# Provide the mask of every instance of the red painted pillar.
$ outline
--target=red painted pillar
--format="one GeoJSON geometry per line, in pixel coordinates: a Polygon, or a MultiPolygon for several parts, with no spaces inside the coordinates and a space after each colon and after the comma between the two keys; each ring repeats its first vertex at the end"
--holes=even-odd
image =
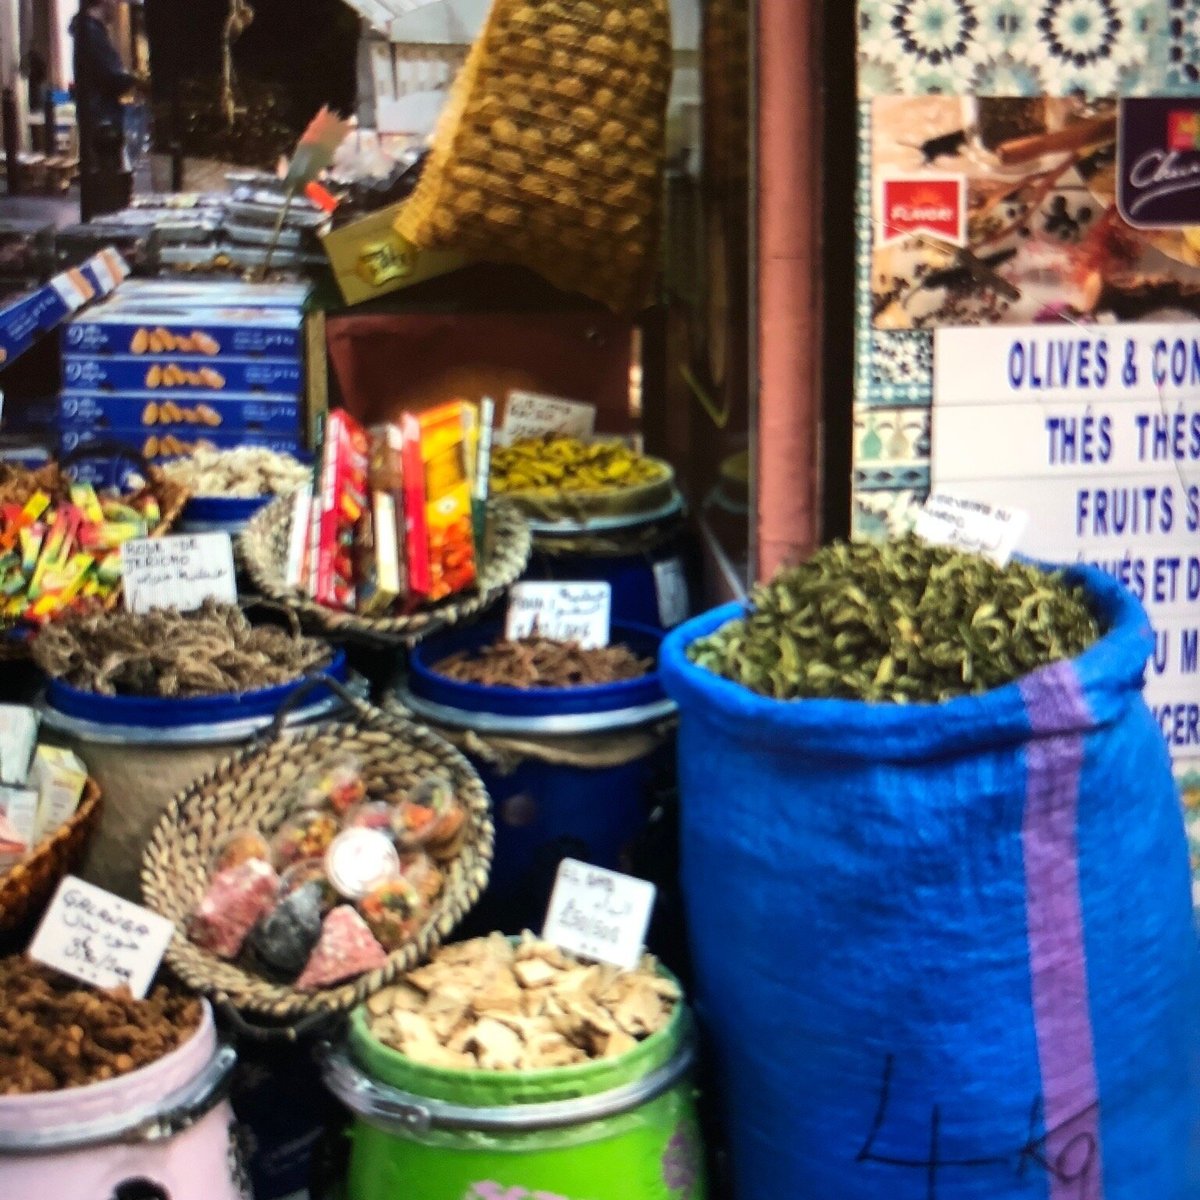
{"type": "Polygon", "coordinates": [[[820,446],[822,313],[821,308],[821,141],[822,133],[820,4],[815,0],[759,0],[757,21],[758,107],[757,132],[757,337],[758,341],[757,576],[766,578],[782,563],[810,554],[820,539],[820,446]]]}

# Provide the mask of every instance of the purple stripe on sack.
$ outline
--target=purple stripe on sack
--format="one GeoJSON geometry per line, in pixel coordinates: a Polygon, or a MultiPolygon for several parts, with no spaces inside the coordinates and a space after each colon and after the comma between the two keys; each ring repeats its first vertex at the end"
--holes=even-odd
{"type": "Polygon", "coordinates": [[[1027,750],[1027,791],[1022,833],[1035,1028],[1042,1081],[1045,1139],[1026,1152],[1050,1173],[1050,1200],[1102,1200],[1104,1195],[1098,1093],[1090,1012],[1079,875],[1077,828],[1084,743],[1082,732],[1090,722],[1088,707],[1071,662],[1062,662],[1030,676],[1021,686],[1033,735],[1027,750]]]}

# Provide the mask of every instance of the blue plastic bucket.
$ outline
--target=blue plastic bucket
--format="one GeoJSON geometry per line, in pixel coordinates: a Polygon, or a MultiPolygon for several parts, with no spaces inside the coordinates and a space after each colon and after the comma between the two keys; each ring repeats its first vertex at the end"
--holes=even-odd
{"type": "MultiPolygon", "coordinates": [[[[133,900],[140,898],[139,875],[144,846],[165,805],[178,792],[269,727],[281,705],[303,681],[238,694],[174,699],[99,695],[53,681],[47,687],[41,707],[43,739],[74,750],[100,786],[105,806],[81,873],[89,881],[133,900]]],[[[325,689],[318,689],[290,714],[288,724],[305,723],[341,710],[342,700],[325,689]]],[[[346,656],[339,650],[325,673],[343,681],[347,674],[346,656]]]]}
{"type": "MultiPolygon", "coordinates": [[[[644,831],[649,812],[648,793],[662,740],[661,727],[675,712],[661,688],[656,671],[641,679],[594,687],[521,690],[459,682],[437,674],[432,666],[457,650],[475,650],[499,638],[499,626],[486,625],[451,631],[418,644],[411,655],[408,681],[398,690],[401,702],[467,752],[493,799],[496,833],[495,855],[489,887],[472,917],[472,925],[513,933],[527,927],[540,928],[559,861],[568,856],[613,869],[621,868],[624,849],[644,831]],[[488,750],[500,748],[500,762],[488,750]]],[[[661,630],[615,623],[611,640],[657,658],[661,630]]]]}
{"type": "Polygon", "coordinates": [[[186,533],[225,532],[235,535],[242,532],[252,517],[274,500],[275,496],[269,494],[250,498],[213,496],[195,497],[187,501],[181,515],[180,531],[186,533]]]}
{"type": "Polygon", "coordinates": [[[612,617],[615,622],[661,630],[673,628],[691,615],[693,606],[683,555],[682,497],[676,496],[660,512],[576,523],[554,523],[531,519],[530,523],[534,536],[534,551],[524,579],[562,582],[608,582],[612,588],[612,617]]]}

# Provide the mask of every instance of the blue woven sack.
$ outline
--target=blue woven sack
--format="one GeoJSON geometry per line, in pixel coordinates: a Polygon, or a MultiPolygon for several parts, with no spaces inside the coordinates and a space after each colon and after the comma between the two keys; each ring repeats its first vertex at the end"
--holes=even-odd
{"type": "Polygon", "coordinates": [[[1084,584],[1106,635],[1084,655],[982,696],[914,706],[766,699],[689,663],[685,647],[742,613],[734,604],[676,629],[662,647],[661,677],[680,707],[683,881],[696,968],[696,1005],[714,1047],[729,1124],[738,1200],[1196,1200],[1197,1032],[1200,957],[1191,908],[1188,858],[1179,803],[1163,739],[1140,693],[1152,636],[1139,602],[1104,575],[1082,567],[1069,575],[1084,584]]]}

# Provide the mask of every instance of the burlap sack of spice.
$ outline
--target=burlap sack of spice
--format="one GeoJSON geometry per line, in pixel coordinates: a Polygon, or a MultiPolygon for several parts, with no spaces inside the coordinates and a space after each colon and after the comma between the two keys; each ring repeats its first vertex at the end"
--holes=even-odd
{"type": "Polygon", "coordinates": [[[672,56],[668,0],[495,0],[485,27],[453,88],[419,186],[396,217],[396,232],[422,249],[458,249],[478,258],[528,266],[560,288],[582,293],[624,313],[646,303],[656,263],[660,227],[666,115],[672,56]]]}

